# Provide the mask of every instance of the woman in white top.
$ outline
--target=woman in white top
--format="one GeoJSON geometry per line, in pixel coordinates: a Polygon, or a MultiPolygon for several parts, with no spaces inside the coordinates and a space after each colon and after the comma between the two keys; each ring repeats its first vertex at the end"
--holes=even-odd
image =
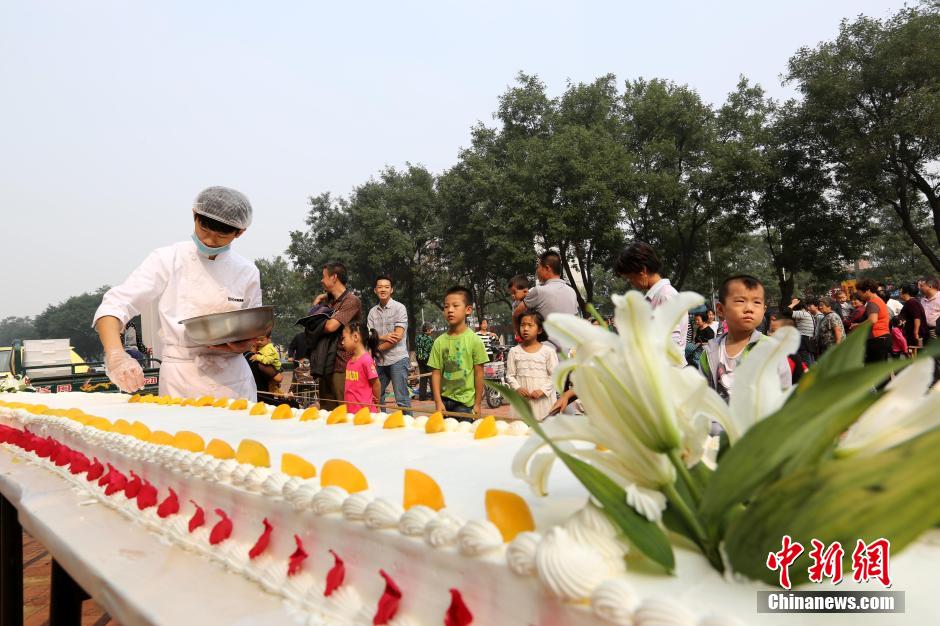
{"type": "MultiPolygon", "coordinates": [[[[509,350],[507,366],[507,381],[510,387],[528,400],[535,418],[541,420],[549,414],[557,397],[552,374],[559,361],[554,346],[541,343],[548,338],[543,327],[543,318],[538,312],[528,311],[519,316],[519,331],[522,342],[509,350]]],[[[512,414],[518,416],[513,409],[512,414]]]]}
{"type": "Polygon", "coordinates": [[[189,339],[179,321],[198,316],[260,306],[262,301],[258,268],[253,263],[229,250],[232,242],[243,234],[251,222],[252,208],[247,198],[235,190],[223,187],[210,187],[200,193],[193,206],[194,232],[189,240],[154,250],[122,284],[112,288],[106,293],[95,314],[93,323],[104,348],[106,369],[110,380],[124,392],[134,392],[144,386],[143,372],[139,363],[124,351],[120,334],[126,323],[152,302],[157,302],[159,331],[155,352],[161,356],[160,394],[181,397],[205,396],[256,399],[257,390],[248,364],[242,353],[253,340],[205,348],[189,339]]]}

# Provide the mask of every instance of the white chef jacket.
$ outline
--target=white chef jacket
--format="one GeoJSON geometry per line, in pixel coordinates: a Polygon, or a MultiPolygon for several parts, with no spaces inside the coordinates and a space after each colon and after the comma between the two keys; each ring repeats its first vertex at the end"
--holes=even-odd
{"type": "Polygon", "coordinates": [[[105,295],[95,314],[93,325],[103,316],[116,316],[124,326],[149,303],[156,301],[160,324],[159,337],[162,347],[162,361],[159,386],[160,394],[178,397],[216,397],[257,399],[257,389],[248,363],[241,354],[215,352],[198,345],[188,338],[180,320],[198,316],[261,306],[262,302],[259,271],[253,263],[230,251],[221,253],[211,260],[198,254],[195,244],[190,240],[154,250],[123,283],[110,289],[105,295]]]}

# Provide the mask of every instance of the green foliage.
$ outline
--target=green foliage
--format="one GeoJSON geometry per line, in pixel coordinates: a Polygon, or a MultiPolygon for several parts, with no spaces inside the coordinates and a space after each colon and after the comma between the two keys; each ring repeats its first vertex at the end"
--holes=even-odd
{"type": "Polygon", "coordinates": [[[38,338],[38,331],[36,330],[33,318],[29,317],[22,317],[10,316],[0,320],[0,347],[11,346],[14,339],[31,339],[38,338]]]}
{"type": "Polygon", "coordinates": [[[837,39],[819,44],[816,48],[803,48],[790,60],[788,77],[803,95],[801,116],[808,131],[820,137],[826,159],[835,165],[834,176],[845,201],[856,203],[869,217],[877,219],[884,208],[895,213],[905,233],[936,269],[940,271],[940,173],[935,166],[940,156],[940,12],[936,3],[924,3],[917,7],[906,7],[885,21],[862,16],[852,21],[843,21],[837,39]],[[925,207],[933,236],[923,236],[918,218],[925,207]]]}
{"type": "Polygon", "coordinates": [[[295,322],[306,314],[312,299],[311,294],[307,290],[301,273],[291,269],[287,262],[280,255],[270,259],[257,259],[255,263],[260,273],[263,304],[275,306],[275,324],[272,334],[272,341],[285,347],[296,334],[302,330],[295,322]]]}
{"type": "Polygon", "coordinates": [[[71,297],[56,305],[49,305],[34,321],[35,328],[41,339],[68,338],[76,352],[87,360],[101,353],[101,346],[97,334],[91,326],[94,314],[101,302],[102,297],[109,287],[103,286],[93,293],[86,293],[71,297]]]}

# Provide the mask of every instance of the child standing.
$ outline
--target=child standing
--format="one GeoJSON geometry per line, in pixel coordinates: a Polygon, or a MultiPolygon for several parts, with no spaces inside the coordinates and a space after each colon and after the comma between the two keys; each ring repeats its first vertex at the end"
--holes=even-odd
{"type": "Polygon", "coordinates": [[[345,375],[344,400],[348,411],[354,413],[367,406],[371,412],[378,412],[380,388],[378,372],[374,360],[378,350],[379,339],[375,329],[367,329],[365,325],[358,321],[352,321],[342,327],[342,349],[351,354],[346,366],[345,375]]]}
{"type": "MultiPolygon", "coordinates": [[[[520,274],[510,279],[508,286],[508,290],[512,301],[511,306],[514,308],[523,302],[530,289],[530,282],[527,276],[520,274]]],[[[521,343],[521,338],[519,332],[519,321],[517,317],[514,321],[515,344],[521,343]]]]}
{"type": "MultiPolygon", "coordinates": [[[[718,312],[727,322],[727,333],[709,341],[700,357],[699,366],[711,386],[727,401],[732,391],[735,371],[747,354],[765,336],[755,328],[763,318],[766,310],[763,285],[759,279],[749,275],[738,275],[725,279],[719,291],[718,312]]],[[[781,362],[779,368],[781,388],[786,389],[791,386],[791,373],[786,362],[781,362]]]]}
{"type": "Polygon", "coordinates": [[[472,298],[468,288],[455,286],[448,289],[445,294],[443,312],[449,330],[435,339],[428,362],[432,372],[432,392],[437,410],[468,414],[467,420],[473,420],[471,414],[482,415],[481,404],[483,392],[483,365],[488,359],[482,340],[466,326],[466,319],[472,312],[472,298]]]}
{"type": "MultiPolygon", "coordinates": [[[[510,387],[529,400],[530,407],[536,418],[540,420],[548,415],[556,399],[556,394],[552,374],[559,361],[555,349],[542,343],[548,338],[543,327],[544,320],[538,312],[528,311],[519,316],[519,324],[521,343],[511,348],[508,354],[507,379],[510,387]]],[[[512,415],[518,416],[513,408],[512,415]]]]}

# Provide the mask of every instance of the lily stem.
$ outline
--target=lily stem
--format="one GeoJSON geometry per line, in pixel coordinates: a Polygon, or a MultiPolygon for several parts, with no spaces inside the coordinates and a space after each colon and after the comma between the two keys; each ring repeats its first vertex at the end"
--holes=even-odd
{"type": "Polygon", "coordinates": [[[707,535],[698,518],[688,505],[684,498],[683,499],[672,483],[663,487],[663,491],[667,498],[671,506],[674,506],[679,515],[683,518],[686,523],[695,536],[696,540],[703,549],[707,549],[708,544],[707,535]]]}
{"type": "Polygon", "coordinates": [[[689,472],[685,464],[679,455],[677,449],[672,449],[667,453],[668,457],[674,466],[678,474],[685,484],[692,497],[693,502],[697,508],[701,503],[701,495],[697,484],[689,472]]]}

